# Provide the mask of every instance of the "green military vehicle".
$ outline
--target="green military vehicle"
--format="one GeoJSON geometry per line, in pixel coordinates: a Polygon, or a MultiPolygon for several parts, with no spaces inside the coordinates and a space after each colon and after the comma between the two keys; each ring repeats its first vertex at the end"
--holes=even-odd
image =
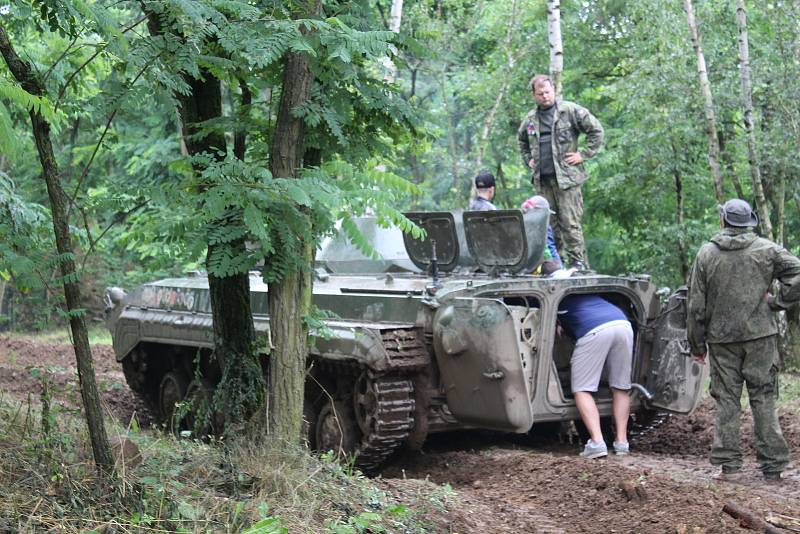
{"type": "MultiPolygon", "coordinates": [[[[471,428],[526,433],[539,423],[579,420],[570,387],[570,357],[574,342],[557,334],[557,308],[563,296],[580,292],[600,295],[624,309],[635,328],[632,410],[640,414],[661,412],[688,413],[695,409],[704,380],[704,367],[691,359],[685,331],[685,290],[678,290],[662,303],[655,287],[645,275],[610,276],[582,273],[559,279],[532,274],[542,260],[548,219],[547,209],[470,212],[414,212],[406,215],[427,232],[419,241],[395,228],[380,228],[373,217],[355,221],[378,253],[373,257],[364,255],[342,235],[326,240],[317,253],[313,299],[317,307],[335,314],[327,323],[327,335],[311,339],[304,410],[310,446],[319,450],[336,450],[354,454],[359,467],[373,470],[401,446],[419,447],[432,433],[471,428]]],[[[127,295],[117,287],[108,291],[108,319],[115,351],[131,388],[167,423],[174,419],[176,403],[184,399],[209,398],[222,373],[212,351],[212,328],[207,278],[200,275],[146,283],[127,295]]],[[[255,328],[269,346],[268,288],[256,272],[250,282],[255,328]]],[[[611,392],[603,382],[597,396],[601,417],[612,416],[611,392]]]]}

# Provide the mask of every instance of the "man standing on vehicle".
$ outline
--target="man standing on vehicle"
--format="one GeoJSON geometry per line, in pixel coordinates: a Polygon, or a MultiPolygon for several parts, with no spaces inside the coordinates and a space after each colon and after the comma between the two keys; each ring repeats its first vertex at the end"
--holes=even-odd
{"type": "Polygon", "coordinates": [[[602,145],[604,132],[600,123],[588,110],[572,102],[556,100],[555,88],[547,75],[536,75],[529,81],[537,107],[531,110],[522,122],[518,131],[519,148],[523,162],[532,170],[532,180],[535,190],[546,198],[556,213],[554,230],[560,249],[571,265],[580,268],[589,267],[581,225],[583,206],[581,186],[588,178],[582,162],[595,155],[602,145]],[[578,151],[579,136],[582,132],[585,136],[585,148],[578,151]]]}
{"type": "Polygon", "coordinates": [[[495,195],[495,179],[491,172],[486,170],[482,170],[475,176],[474,181],[476,192],[476,198],[471,201],[468,210],[473,211],[490,211],[498,209],[491,201],[495,195]]]}
{"type": "Polygon", "coordinates": [[[688,299],[687,330],[691,351],[697,361],[705,362],[707,346],[710,353],[710,392],[716,403],[714,438],[710,454],[710,464],[722,466],[720,478],[734,480],[743,465],[740,447],[740,418],[742,386],[746,383],[754,422],[756,456],[765,480],[778,482],[789,460],[789,450],[780,428],[776,405],[778,389],[778,364],[776,311],[790,307],[800,301],[800,260],[772,241],[757,236],[753,230],[758,221],[749,204],[743,200],[733,199],[726,202],[720,212],[723,229],[699,250],[692,269],[688,299]],[[779,290],[773,297],[768,292],[774,280],[779,281],[779,290]]]}

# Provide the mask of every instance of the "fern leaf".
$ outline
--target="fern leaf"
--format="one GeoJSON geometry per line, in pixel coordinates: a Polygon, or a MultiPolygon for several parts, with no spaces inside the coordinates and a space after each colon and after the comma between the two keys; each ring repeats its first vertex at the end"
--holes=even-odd
{"type": "Polygon", "coordinates": [[[0,101],[0,153],[8,155],[12,160],[16,150],[17,145],[16,140],[16,135],[13,128],[7,108],[0,101]]]}

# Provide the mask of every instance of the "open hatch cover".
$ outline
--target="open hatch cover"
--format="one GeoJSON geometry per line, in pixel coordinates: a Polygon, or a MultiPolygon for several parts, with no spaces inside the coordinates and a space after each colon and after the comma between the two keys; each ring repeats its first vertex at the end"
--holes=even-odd
{"type": "Polygon", "coordinates": [[[467,244],[472,258],[485,272],[501,270],[516,273],[533,271],[543,259],[549,213],[545,207],[526,210],[466,211],[462,214],[467,244]]]}
{"type": "Polygon", "coordinates": [[[412,237],[410,233],[404,233],[403,237],[406,250],[412,262],[421,269],[428,270],[432,254],[432,240],[436,242],[436,254],[439,270],[446,272],[453,270],[458,264],[460,250],[455,218],[452,212],[408,212],[403,214],[426,232],[426,238],[418,240],[412,237]]]}

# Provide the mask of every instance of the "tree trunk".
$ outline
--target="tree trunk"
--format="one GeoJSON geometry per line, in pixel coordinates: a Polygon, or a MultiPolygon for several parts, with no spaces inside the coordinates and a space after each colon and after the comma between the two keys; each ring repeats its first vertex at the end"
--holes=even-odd
{"type": "MultiPolygon", "coordinates": [[[[682,188],[682,177],[677,164],[672,164],[672,168],[675,185],[676,205],[676,223],[678,231],[678,255],[682,280],[685,285],[688,281],[689,275],[689,268],[688,255],[685,236],[684,213],[684,198],[682,188]]],[[[675,142],[671,142],[673,157],[673,161],[677,163],[679,153],[674,143],[675,142]]]]}
{"type": "Polygon", "coordinates": [[[747,135],[748,157],[754,194],[759,216],[759,222],[763,235],[772,240],[772,227],[769,210],[761,180],[753,120],[752,87],[749,60],[749,48],[744,0],[738,0],[736,15],[739,37],[740,72],[741,80],[742,98],[744,109],[744,124],[747,135]]]}
{"type": "Polygon", "coordinates": [[[725,145],[727,137],[726,133],[731,131],[725,126],[729,124],[727,120],[723,120],[722,127],[718,132],[718,141],[722,162],[724,166],[736,193],[738,199],[745,199],[745,196],[742,184],[736,172],[735,166],[732,158],[730,152],[725,150],[725,145]]]}
{"type": "MultiPolygon", "coordinates": [[[[394,33],[399,33],[401,25],[403,5],[403,0],[392,0],[390,18],[389,29],[394,33]]],[[[397,76],[397,67],[391,57],[387,56],[385,62],[385,66],[387,69],[387,73],[384,79],[389,83],[394,83],[397,76]]],[[[393,44],[389,48],[393,54],[397,54],[398,50],[393,44]]]]}
{"type": "MultiPolygon", "coordinates": [[[[50,201],[56,246],[60,259],[60,266],[67,309],[69,314],[73,345],[77,363],[80,388],[95,462],[100,472],[107,477],[113,476],[114,463],[104,424],[85,319],[81,304],[79,277],[76,271],[67,214],[68,198],[62,187],[50,136],[50,125],[37,110],[31,109],[29,113],[36,145],[50,201]]],[[[28,63],[20,59],[9,40],[4,27],[0,24],[0,50],[13,76],[28,93],[38,96],[44,96],[44,88],[28,63]]]]}
{"type": "MultiPolygon", "coordinates": [[[[237,425],[243,423],[258,407],[264,392],[243,391],[241,386],[264,387],[258,381],[260,374],[253,376],[251,372],[257,372],[257,356],[254,351],[255,339],[249,288],[249,273],[245,272],[223,277],[215,276],[209,272],[208,279],[214,337],[214,353],[223,371],[223,378],[215,394],[215,405],[225,407],[226,425],[237,425]]],[[[221,160],[226,152],[226,141],[222,132],[202,133],[196,124],[222,116],[222,97],[220,81],[207,71],[201,71],[200,78],[185,77],[191,88],[191,94],[179,96],[180,115],[189,156],[208,153],[221,160]]],[[[243,253],[245,249],[245,240],[239,240],[228,245],[237,253],[243,253]]],[[[214,246],[208,245],[207,263],[214,253],[214,246]]],[[[239,155],[244,156],[244,141],[240,140],[239,155]]]]}
{"type": "Polygon", "coordinates": [[[237,159],[244,161],[246,150],[247,129],[249,122],[249,107],[252,103],[252,95],[246,81],[240,77],[239,82],[241,90],[240,108],[238,113],[239,121],[234,136],[234,154],[237,159]]]}
{"type": "Polygon", "coordinates": [[[550,51],[550,77],[555,89],[555,95],[558,99],[562,93],[563,62],[563,51],[560,21],[560,0],[547,0],[548,28],[548,35],[550,51]]]}
{"type": "Polygon", "coordinates": [[[444,65],[441,71],[439,81],[442,94],[442,100],[443,106],[448,123],[448,137],[450,153],[453,190],[455,195],[454,202],[455,206],[462,206],[461,192],[460,173],[458,158],[458,151],[456,137],[455,127],[447,93],[446,77],[448,65],[444,65]]]}
{"type": "Polygon", "coordinates": [[[494,103],[484,120],[478,150],[478,155],[476,168],[480,170],[483,166],[483,160],[488,142],[489,136],[493,127],[497,114],[504,98],[508,90],[516,60],[511,50],[511,43],[514,32],[518,26],[517,5],[517,1],[513,0],[506,30],[503,46],[505,52],[506,60],[502,82],[494,103]]]}
{"type": "Polygon", "coordinates": [[[709,142],[708,157],[716,198],[719,204],[724,203],[725,199],[719,162],[720,151],[718,141],[715,115],[712,94],[703,51],[701,45],[699,33],[695,22],[693,9],[692,0],[684,0],[684,4],[687,15],[687,20],[697,60],[697,69],[701,92],[703,97],[707,136],[709,142]]]}
{"type": "MultiPolygon", "coordinates": [[[[209,273],[208,280],[214,338],[214,354],[224,374],[214,397],[214,405],[224,408],[227,428],[234,427],[243,422],[258,408],[263,398],[263,379],[255,350],[255,330],[253,324],[249,285],[249,273],[245,272],[226,277],[218,277],[209,273]]],[[[222,95],[220,81],[207,70],[201,69],[198,79],[185,75],[184,79],[191,89],[189,95],[178,95],[182,139],[185,144],[187,154],[191,156],[208,153],[218,160],[225,158],[226,142],[224,134],[217,132],[207,133],[198,128],[199,123],[222,116],[222,95]]],[[[151,34],[160,35],[163,31],[158,15],[147,11],[148,27],[151,34]]],[[[243,253],[245,249],[244,239],[229,244],[234,253],[243,253]]],[[[214,247],[209,245],[207,252],[207,263],[214,253],[214,247]]],[[[195,172],[202,172],[202,168],[195,167],[195,172]]],[[[222,226],[225,221],[217,221],[222,226]]]]}
{"type": "MultiPolygon", "coordinates": [[[[274,347],[270,357],[270,404],[269,419],[271,431],[280,439],[293,443],[299,440],[301,430],[305,373],[308,350],[308,331],[305,319],[311,308],[312,282],[310,269],[300,269],[269,285],[270,330],[274,347]]],[[[297,176],[297,171],[302,165],[301,157],[304,152],[305,121],[292,115],[292,110],[306,102],[310,97],[313,78],[308,58],[305,54],[290,52],[285,58],[282,90],[274,136],[270,152],[270,165],[273,176],[284,178],[297,176]]],[[[313,246],[310,239],[301,237],[298,250],[308,265],[313,261],[313,246]]],[[[311,236],[310,220],[306,220],[309,226],[297,234],[311,236]]]]}

